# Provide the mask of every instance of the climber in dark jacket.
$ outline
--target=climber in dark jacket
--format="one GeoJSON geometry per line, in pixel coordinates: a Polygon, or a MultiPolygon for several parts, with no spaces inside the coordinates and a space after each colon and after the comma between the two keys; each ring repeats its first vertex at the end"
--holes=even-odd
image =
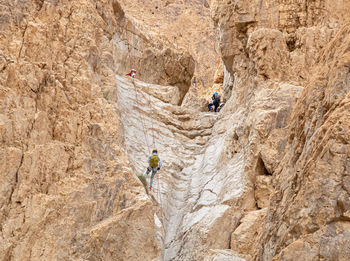
{"type": "Polygon", "coordinates": [[[220,94],[219,96],[218,92],[215,92],[212,97],[213,102],[212,102],[208,105],[209,111],[212,111],[212,107],[214,104],[214,111],[216,112],[218,108],[220,105],[220,94]]]}

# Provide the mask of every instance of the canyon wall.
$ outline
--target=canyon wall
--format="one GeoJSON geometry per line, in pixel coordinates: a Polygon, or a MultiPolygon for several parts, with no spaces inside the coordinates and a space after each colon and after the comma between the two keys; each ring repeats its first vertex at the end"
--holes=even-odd
{"type": "Polygon", "coordinates": [[[233,233],[231,239],[231,248],[250,260],[348,260],[350,256],[349,246],[348,201],[349,150],[348,146],[349,130],[348,126],[349,88],[349,41],[349,1],[211,1],[211,8],[214,21],[219,30],[219,42],[225,73],[224,85],[225,95],[231,97],[225,107],[225,111],[235,109],[230,113],[246,115],[239,128],[246,129],[245,135],[237,135],[239,140],[246,138],[245,148],[249,150],[246,159],[249,162],[245,170],[255,196],[257,211],[247,212],[240,225],[233,233]],[[260,196],[271,194],[271,198],[259,203],[260,196]],[[263,107],[258,104],[258,99],[264,100],[263,107]]]}
{"type": "Polygon", "coordinates": [[[125,1],[107,0],[59,1],[16,1],[0,2],[0,135],[1,139],[0,184],[0,260],[315,260],[350,260],[349,193],[349,96],[350,32],[348,11],[350,7],[349,1],[247,1],[125,1]],[[157,147],[164,165],[156,176],[152,190],[148,191],[135,175],[144,175],[150,151],[157,147]],[[223,89],[224,108],[218,113],[201,112],[205,96],[212,92],[212,82],[216,84],[213,88],[223,89]],[[209,26],[208,14],[209,10],[218,34],[219,56],[212,49],[214,29],[209,26]],[[191,81],[194,75],[205,78],[204,84],[197,88],[191,81]],[[124,76],[132,67],[137,69],[137,79],[133,80],[124,76]]]}
{"type": "MultiPolygon", "coordinates": [[[[138,26],[144,31],[146,31],[156,39],[167,45],[173,45],[184,49],[190,53],[194,60],[195,66],[195,70],[193,75],[192,84],[184,100],[183,105],[190,108],[198,107],[205,111],[207,102],[212,94],[213,79],[219,60],[216,36],[216,32],[211,18],[209,5],[207,0],[193,0],[189,1],[177,0],[170,0],[166,1],[158,0],[135,0],[131,1],[125,0],[121,0],[121,5],[125,10],[128,15],[132,16],[138,26]]],[[[213,88],[217,90],[222,90],[222,85],[218,85],[213,88]]],[[[135,66],[142,68],[143,64],[138,64],[135,66]]]]}
{"type": "Polygon", "coordinates": [[[161,258],[161,228],[152,203],[134,172],[126,154],[121,120],[118,113],[118,103],[108,101],[116,87],[115,73],[123,74],[131,70],[130,55],[134,61],[153,64],[139,71],[138,75],[153,81],[176,85],[179,103],[189,87],[194,69],[193,58],[184,51],[146,40],[152,36],[140,33],[132,21],[127,17],[117,1],[1,1],[0,6],[0,91],[1,95],[0,124],[1,150],[0,171],[1,186],[0,209],[0,260],[148,260],[161,258]],[[144,52],[137,54],[137,47],[144,44],[144,52]]]}

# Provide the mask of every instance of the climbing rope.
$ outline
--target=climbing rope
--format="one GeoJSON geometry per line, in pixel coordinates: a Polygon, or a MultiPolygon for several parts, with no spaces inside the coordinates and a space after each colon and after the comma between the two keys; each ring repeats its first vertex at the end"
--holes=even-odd
{"type": "Polygon", "coordinates": [[[126,38],[127,42],[128,54],[130,61],[130,65],[132,68],[132,59],[130,44],[129,36],[128,31],[126,28],[127,24],[126,24],[125,28],[126,32],[125,30],[126,38]]]}
{"type": "Polygon", "coordinates": [[[133,53],[134,55],[131,55],[131,67],[134,68],[134,63],[133,59],[134,61],[135,50],[135,25],[133,24],[132,39],[132,45],[133,53]]]}
{"type": "MultiPolygon", "coordinates": [[[[153,113],[151,109],[151,103],[150,96],[149,96],[146,98],[144,94],[141,91],[141,94],[144,100],[147,100],[148,107],[150,108],[149,113],[150,113],[151,121],[151,125],[153,144],[153,148],[156,148],[155,134],[154,129],[154,124],[153,113]]],[[[157,188],[153,190],[155,192],[156,198],[159,203],[160,207],[162,205],[161,190],[159,175],[159,173],[158,171],[156,175],[157,177],[157,188]]],[[[147,88],[150,89],[150,84],[146,85],[147,88]]],[[[142,118],[141,120],[143,120],[142,118]]]]}
{"type": "MultiPolygon", "coordinates": [[[[151,129],[152,146],[153,148],[157,148],[156,140],[155,137],[155,133],[153,112],[151,108],[151,104],[150,95],[146,96],[141,92],[143,99],[147,101],[147,104],[149,108],[148,112],[149,112],[151,120],[151,126],[150,131],[151,129]]],[[[146,84],[147,89],[150,89],[150,85],[148,84],[146,84]]]]}
{"type": "Polygon", "coordinates": [[[128,32],[130,32],[131,31],[127,29],[127,23],[126,23],[124,28],[123,31],[126,35],[127,44],[129,60],[130,60],[130,64],[131,68],[134,68],[134,55],[131,54],[134,53],[135,55],[135,26],[133,23],[133,27],[131,33],[132,34],[130,38],[128,32]],[[131,44],[129,43],[132,42],[131,44]]]}
{"type": "MultiPolygon", "coordinates": [[[[128,52],[130,59],[130,64],[133,69],[134,63],[133,53],[135,54],[134,50],[135,48],[135,26],[133,23],[132,36],[130,37],[132,41],[132,45],[130,47],[130,42],[128,34],[126,31],[127,44],[128,48],[128,52]]],[[[140,111],[139,112],[145,138],[146,145],[148,149],[148,153],[150,154],[150,148],[148,140],[148,135],[142,115],[140,111]]],[[[132,80],[133,85],[135,90],[135,96],[138,109],[140,108],[140,106],[138,98],[137,89],[134,80],[132,80]]]]}
{"type": "MultiPolygon", "coordinates": [[[[154,131],[154,122],[152,110],[150,110],[151,123],[152,137],[152,142],[153,148],[156,148],[155,136],[154,131]]],[[[148,101],[148,105],[150,109],[151,108],[150,103],[151,105],[150,96],[149,94],[147,101],[148,101]]],[[[147,88],[150,89],[150,85],[148,84],[147,88]]]]}
{"type": "Polygon", "coordinates": [[[161,207],[162,203],[160,190],[160,187],[159,174],[157,176],[157,183],[158,197],[159,204],[161,207]]]}
{"type": "Polygon", "coordinates": [[[138,99],[137,90],[134,80],[132,80],[133,86],[134,86],[135,94],[135,95],[137,106],[139,110],[140,119],[142,124],[144,136],[145,138],[146,145],[148,149],[148,154],[152,153],[151,152],[148,140],[148,135],[147,130],[144,123],[144,120],[141,113],[139,108],[140,108],[139,100],[138,99]]]}
{"type": "MultiPolygon", "coordinates": [[[[132,35],[130,40],[127,31],[126,34],[127,38],[128,44],[127,42],[128,50],[128,55],[129,53],[131,67],[133,68],[134,64],[134,57],[133,57],[135,53],[135,26],[133,23],[132,35]],[[130,43],[132,39],[132,44],[130,47],[130,43]]],[[[151,151],[150,146],[148,140],[148,135],[144,120],[140,111],[140,110],[139,111],[140,117],[143,129],[144,136],[145,138],[145,142],[148,149],[148,150],[149,155],[151,151]]],[[[140,109],[140,104],[139,102],[137,88],[133,79],[132,81],[135,91],[135,96],[138,109],[139,109],[140,109]]],[[[153,145],[155,144],[154,141],[154,134],[153,137],[153,145]]]]}
{"type": "MultiPolygon", "coordinates": [[[[152,153],[151,152],[149,141],[148,137],[149,137],[146,126],[145,121],[140,110],[140,103],[139,101],[137,87],[136,87],[134,79],[133,78],[132,82],[135,92],[135,98],[140,117],[141,122],[144,136],[146,145],[148,150],[148,154],[152,153]]],[[[132,69],[134,66],[134,57],[133,52],[135,55],[135,25],[133,25],[132,36],[132,46],[130,46],[130,41],[127,33],[126,37],[128,42],[128,53],[130,57],[130,62],[132,69]],[[129,50],[132,49],[134,50],[129,50]]],[[[156,148],[155,134],[154,129],[154,122],[152,110],[150,104],[151,106],[150,96],[146,99],[143,93],[141,92],[142,97],[143,96],[144,100],[147,100],[147,105],[149,106],[150,110],[149,109],[151,120],[152,142],[153,149],[154,148],[156,148]]],[[[160,184],[159,177],[159,173],[156,174],[157,178],[157,183],[156,196],[160,206],[162,205],[161,200],[160,184]]],[[[144,52],[144,43],[142,38],[142,56],[144,52]]],[[[150,86],[148,85],[148,89],[150,89],[150,86]]]]}
{"type": "MultiPolygon", "coordinates": [[[[147,101],[148,99],[148,105],[150,109],[151,125],[152,134],[153,142],[153,148],[156,148],[155,136],[154,129],[154,124],[153,113],[151,109],[151,105],[150,96],[149,94],[147,101]]],[[[158,195],[157,199],[160,207],[162,206],[161,193],[160,183],[159,174],[160,176],[159,170],[156,175],[157,175],[157,190],[156,195],[158,195]]],[[[150,88],[150,85],[148,83],[147,87],[149,91],[150,88]]],[[[159,134],[158,136],[160,136],[159,134]]]]}
{"type": "MultiPolygon", "coordinates": [[[[146,126],[144,120],[140,111],[139,111],[141,123],[143,128],[143,131],[145,139],[145,140],[148,150],[149,155],[151,151],[150,148],[148,140],[149,135],[148,134],[146,126]]],[[[162,204],[161,191],[159,176],[159,172],[156,174],[157,178],[157,189],[153,192],[155,192],[157,201],[159,202],[159,206],[163,205],[162,204]]],[[[136,102],[139,109],[140,107],[140,103],[138,98],[138,94],[136,86],[134,80],[132,80],[133,86],[134,86],[136,102]]],[[[151,116],[152,127],[153,145],[155,147],[154,129],[153,126],[153,117],[151,116]]],[[[143,93],[141,91],[141,94],[145,100],[145,97],[143,93]]],[[[150,105],[150,100],[148,97],[148,105],[150,105]]]]}
{"type": "MultiPolygon", "coordinates": [[[[135,26],[133,23],[132,36],[132,45],[130,48],[130,43],[129,38],[127,35],[128,47],[128,53],[130,57],[130,63],[132,68],[134,68],[134,57],[133,57],[135,54],[135,26]]],[[[156,146],[154,131],[153,117],[151,116],[151,120],[152,140],[152,145],[154,149],[156,146]]],[[[134,84],[136,99],[139,107],[139,105],[137,95],[137,89],[135,84],[133,80],[133,86],[134,84]]],[[[144,42],[141,36],[142,42],[142,56],[144,52],[144,42]]],[[[149,151],[150,151],[147,138],[147,136],[149,135],[145,134],[146,142],[149,151]]],[[[148,97],[147,101],[150,109],[150,100],[148,97]]],[[[145,130],[145,125],[143,121],[143,125],[143,126],[145,130]]],[[[143,120],[141,115],[140,113],[141,118],[142,122],[143,120]]],[[[148,84],[148,88],[149,90],[149,86],[148,84]]],[[[143,94],[141,93],[143,96],[145,98],[143,94]]],[[[141,58],[140,61],[141,63],[141,58]]],[[[152,115],[152,111],[151,114],[152,115]]]]}

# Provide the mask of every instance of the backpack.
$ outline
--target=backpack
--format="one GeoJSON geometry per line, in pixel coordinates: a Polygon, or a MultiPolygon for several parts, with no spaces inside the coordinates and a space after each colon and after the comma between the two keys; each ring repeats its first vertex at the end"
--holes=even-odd
{"type": "Polygon", "coordinates": [[[150,159],[150,162],[149,163],[151,167],[158,167],[159,162],[159,158],[158,155],[152,155],[150,159]]]}

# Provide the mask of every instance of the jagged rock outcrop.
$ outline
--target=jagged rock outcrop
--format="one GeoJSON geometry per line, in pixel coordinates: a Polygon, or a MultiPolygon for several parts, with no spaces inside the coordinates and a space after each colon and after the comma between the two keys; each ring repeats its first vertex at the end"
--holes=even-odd
{"type": "MultiPolygon", "coordinates": [[[[226,107],[221,116],[209,113],[200,113],[187,109],[165,103],[174,91],[174,87],[167,88],[146,84],[136,80],[134,86],[132,82],[118,75],[117,80],[119,102],[128,153],[137,173],[141,173],[145,171],[147,155],[155,145],[160,151],[164,166],[155,183],[153,193],[162,210],[161,218],[164,228],[164,260],[198,260],[211,257],[216,260],[222,256],[240,259],[236,252],[223,252],[219,249],[229,249],[231,234],[236,228],[240,231],[240,221],[244,214],[244,210],[251,210],[256,209],[257,202],[254,197],[254,184],[246,177],[245,168],[250,167],[248,163],[253,164],[251,171],[260,175],[266,175],[263,160],[250,162],[244,158],[250,153],[244,149],[246,131],[240,128],[244,122],[240,114],[230,114],[234,108],[226,107]],[[155,92],[154,88],[160,91],[155,92]]],[[[280,100],[288,94],[281,92],[276,92],[280,100]]],[[[263,106],[265,102],[257,99],[257,106],[263,106]]]]}
{"type": "MultiPolygon", "coordinates": [[[[158,147],[164,166],[155,181],[153,190],[154,196],[161,208],[161,218],[164,228],[164,260],[182,257],[177,253],[182,250],[183,233],[193,225],[193,219],[189,210],[188,200],[192,200],[196,193],[192,189],[201,190],[195,185],[191,185],[194,180],[192,165],[207,164],[202,160],[203,146],[211,135],[211,129],[216,116],[208,113],[200,113],[174,105],[166,104],[164,97],[172,95],[174,87],[169,87],[160,92],[156,92],[151,89],[161,90],[161,86],[155,86],[136,81],[134,86],[130,80],[117,76],[118,94],[118,99],[121,105],[121,117],[122,117],[127,150],[131,161],[135,167],[137,173],[143,174],[147,165],[146,160],[153,147],[158,147]],[[136,112],[130,115],[130,111],[136,112]]],[[[208,213],[209,208],[201,213],[208,213]]],[[[198,171],[197,175],[201,175],[202,171],[198,171]]],[[[224,213],[225,207],[220,208],[224,213]]],[[[183,248],[190,251],[191,249],[183,248]]]]}
{"type": "Polygon", "coordinates": [[[348,147],[350,128],[348,121],[350,104],[349,95],[349,52],[348,48],[350,41],[349,35],[350,29],[349,25],[344,25],[339,30],[334,38],[318,56],[317,64],[314,68],[305,90],[293,113],[290,125],[287,147],[281,163],[276,170],[276,188],[277,192],[272,199],[264,240],[265,250],[263,254],[263,259],[286,260],[303,256],[307,260],[318,258],[325,260],[348,260],[350,256],[350,250],[349,246],[350,238],[349,214],[350,208],[349,202],[350,196],[348,187],[349,163],[349,151],[348,147]]]}
{"type": "MultiPolygon", "coordinates": [[[[190,53],[194,60],[196,66],[195,67],[192,84],[184,100],[183,105],[190,108],[194,108],[203,107],[203,112],[206,107],[204,106],[210,98],[211,92],[211,88],[216,67],[218,52],[215,29],[210,16],[209,0],[176,1],[144,0],[135,0],[131,1],[125,0],[120,0],[121,4],[125,10],[126,13],[133,17],[133,18],[142,31],[150,32],[150,34],[155,36],[167,45],[173,45],[184,48],[190,53]]],[[[158,65],[151,63],[151,68],[158,65]]],[[[161,83],[157,83],[168,85],[170,83],[161,83]]],[[[148,81],[148,79],[142,79],[148,81]]]]}
{"type": "MultiPolygon", "coordinates": [[[[341,202],[348,201],[349,195],[346,189],[346,178],[348,165],[345,133],[350,133],[345,119],[346,115],[348,87],[346,66],[348,53],[348,16],[346,12],[350,3],[329,1],[285,1],[281,2],[269,1],[211,1],[212,14],[219,31],[219,40],[225,75],[224,83],[225,93],[232,96],[224,107],[236,106],[232,113],[247,117],[238,128],[249,128],[245,137],[248,141],[245,145],[250,151],[244,159],[249,162],[244,172],[253,185],[257,208],[267,207],[268,199],[271,198],[265,224],[255,235],[251,234],[251,241],[260,240],[261,247],[256,247],[255,253],[238,243],[233,245],[236,251],[242,255],[249,254],[248,260],[314,260],[318,258],[325,260],[345,260],[349,259],[347,217],[348,205],[341,202]],[[265,107],[260,107],[257,103],[257,99],[266,100],[265,107]],[[276,97],[281,90],[285,100],[276,97]],[[273,181],[273,187],[269,184],[268,180],[273,181]],[[256,161],[255,170],[251,168],[256,161]],[[331,152],[334,146],[336,152],[331,152]]],[[[241,230],[233,233],[240,240],[245,232],[241,230]]],[[[248,212],[241,222],[248,222],[252,214],[248,212]]]]}
{"type": "Polygon", "coordinates": [[[179,104],[181,104],[190,87],[195,65],[193,58],[184,48],[178,48],[170,43],[164,42],[157,38],[150,32],[138,28],[135,24],[136,22],[127,18],[123,12],[119,14],[120,27],[118,25],[118,33],[114,34],[113,41],[115,52],[119,54],[115,59],[116,61],[114,65],[115,72],[123,76],[133,68],[137,70],[137,78],[155,84],[178,86],[180,97],[179,104]]]}
{"type": "Polygon", "coordinates": [[[262,209],[248,212],[241,220],[241,224],[234,231],[231,236],[231,241],[230,248],[237,253],[244,253],[243,256],[248,260],[252,259],[256,250],[261,247],[260,242],[253,239],[260,238],[263,231],[261,228],[264,227],[267,213],[267,208],[262,209]]]}

